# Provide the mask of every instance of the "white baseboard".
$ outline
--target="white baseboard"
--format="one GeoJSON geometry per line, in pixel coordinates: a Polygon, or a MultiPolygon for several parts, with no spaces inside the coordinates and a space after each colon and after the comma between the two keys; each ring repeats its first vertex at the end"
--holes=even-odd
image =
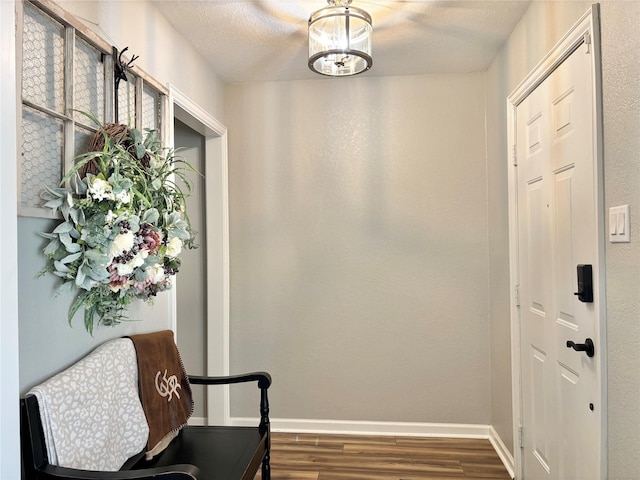
{"type": "Polygon", "coordinates": [[[188,425],[200,426],[207,425],[207,419],[204,417],[192,417],[194,416],[190,417],[188,421],[188,425]]]}
{"type": "MultiPolygon", "coordinates": [[[[490,427],[486,425],[460,424],[415,423],[395,422],[381,422],[295,419],[283,419],[273,418],[271,422],[271,430],[277,432],[313,433],[336,434],[406,436],[469,438],[488,438],[490,433],[490,427]]],[[[258,420],[245,418],[231,418],[232,424],[241,425],[256,425],[258,420]]]]}
{"type": "Polygon", "coordinates": [[[494,448],[494,449],[513,480],[515,477],[515,464],[513,456],[495,430],[492,425],[490,428],[489,440],[494,448]]]}
{"type": "MultiPolygon", "coordinates": [[[[356,421],[285,419],[271,418],[271,430],[274,432],[361,435],[437,437],[460,438],[480,438],[489,440],[511,477],[514,478],[514,459],[495,430],[491,425],[473,424],[410,423],[406,422],[374,422],[356,421]]],[[[237,426],[256,426],[259,422],[259,418],[230,417],[230,424],[237,426]]]]}

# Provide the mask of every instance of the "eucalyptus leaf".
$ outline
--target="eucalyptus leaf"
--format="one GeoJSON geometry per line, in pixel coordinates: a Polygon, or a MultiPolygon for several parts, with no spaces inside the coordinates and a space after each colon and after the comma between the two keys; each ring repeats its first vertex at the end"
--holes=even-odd
{"type": "Polygon", "coordinates": [[[149,255],[144,261],[142,268],[146,268],[157,264],[160,263],[161,259],[160,257],[153,255],[149,255]]]}
{"type": "Polygon", "coordinates": [[[85,287],[83,285],[86,277],[82,269],[79,269],[77,272],[76,276],[75,281],[76,286],[83,288],[85,287]]]}
{"type": "Polygon", "coordinates": [[[45,208],[52,208],[50,209],[57,210],[62,205],[63,201],[61,198],[56,198],[48,201],[42,206],[45,208]]]}
{"type": "Polygon", "coordinates": [[[138,144],[142,142],[142,134],[139,130],[134,128],[130,130],[130,135],[133,142],[134,143],[138,144]]]}
{"type": "Polygon", "coordinates": [[[78,212],[80,211],[74,208],[70,210],[69,215],[72,221],[76,224],[78,224],[79,215],[78,212]]]}
{"type": "Polygon", "coordinates": [[[175,227],[170,229],[168,233],[168,238],[170,239],[174,238],[178,238],[182,240],[188,240],[190,237],[190,235],[186,228],[182,226],[176,228],[175,227]]]}
{"type": "Polygon", "coordinates": [[[51,240],[47,246],[45,247],[43,251],[44,251],[45,255],[52,255],[56,253],[62,246],[61,242],[59,241],[57,237],[56,238],[51,240]]]}
{"type": "Polygon", "coordinates": [[[77,219],[76,223],[81,226],[84,226],[86,223],[86,217],[84,211],[85,210],[75,210],[75,211],[77,215],[77,219]]]}
{"type": "Polygon", "coordinates": [[[109,256],[95,250],[87,250],[85,253],[86,260],[87,259],[99,264],[108,265],[109,261],[110,261],[109,256]]]}
{"type": "Polygon", "coordinates": [[[54,260],[54,266],[57,272],[66,273],[70,272],[70,270],[65,264],[61,262],[56,260],[55,262],[54,260]]]}
{"type": "Polygon", "coordinates": [[[70,207],[68,203],[66,202],[62,202],[60,209],[63,216],[63,217],[68,224],[69,222],[69,215],[70,207]]]}
{"type": "Polygon", "coordinates": [[[74,226],[70,223],[65,221],[65,222],[60,223],[53,231],[53,233],[58,233],[60,234],[69,232],[73,227],[74,226]]]}
{"type": "Polygon", "coordinates": [[[144,212],[142,219],[142,223],[147,223],[155,225],[159,219],[159,213],[157,209],[155,208],[150,208],[144,212]]]}
{"type": "Polygon", "coordinates": [[[73,288],[75,286],[74,281],[69,281],[62,283],[58,288],[56,292],[58,294],[66,294],[70,292],[73,288]]]}
{"type": "Polygon", "coordinates": [[[68,264],[73,262],[82,256],[82,252],[77,252],[79,253],[75,253],[66,256],[60,260],[60,263],[64,264],[68,264]]]}
{"type": "Polygon", "coordinates": [[[58,236],[61,242],[69,253],[75,253],[81,250],[83,248],[79,244],[75,243],[72,239],[70,233],[65,233],[58,236]]]}

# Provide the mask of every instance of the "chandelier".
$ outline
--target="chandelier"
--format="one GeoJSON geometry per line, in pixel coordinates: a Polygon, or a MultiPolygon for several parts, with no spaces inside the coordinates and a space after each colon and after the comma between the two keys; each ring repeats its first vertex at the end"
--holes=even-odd
{"type": "Polygon", "coordinates": [[[373,63],[371,52],[372,21],[370,15],[362,9],[350,6],[352,0],[327,0],[328,6],[311,14],[308,24],[309,50],[308,66],[313,71],[320,74],[337,77],[354,75],[370,69],[373,63]]]}

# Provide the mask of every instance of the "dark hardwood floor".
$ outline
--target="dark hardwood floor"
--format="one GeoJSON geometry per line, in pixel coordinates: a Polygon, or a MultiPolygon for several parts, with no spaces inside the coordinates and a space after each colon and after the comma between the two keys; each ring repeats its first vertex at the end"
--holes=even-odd
{"type": "Polygon", "coordinates": [[[410,437],[297,434],[272,433],[272,480],[450,480],[456,478],[487,480],[509,480],[510,476],[488,440],[477,439],[423,438],[410,437]]]}

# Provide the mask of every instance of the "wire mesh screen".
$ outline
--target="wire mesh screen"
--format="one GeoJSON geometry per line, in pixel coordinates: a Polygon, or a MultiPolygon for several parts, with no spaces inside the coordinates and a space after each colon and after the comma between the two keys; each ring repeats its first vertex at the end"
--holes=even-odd
{"type": "Polygon", "coordinates": [[[160,110],[159,105],[159,94],[153,89],[145,85],[142,96],[142,128],[144,129],[159,130],[159,114],[160,110]]]}
{"type": "MultiPolygon", "coordinates": [[[[102,122],[104,122],[105,74],[104,62],[102,60],[102,53],[81,39],[77,38],[76,43],[74,63],[74,108],[78,110],[92,114],[102,122]]],[[[81,118],[80,121],[86,123],[87,119],[81,118]]]]}
{"type": "Polygon", "coordinates": [[[21,165],[21,207],[38,207],[42,205],[40,194],[45,186],[58,187],[61,177],[61,158],[63,158],[63,122],[55,118],[47,116],[36,110],[23,106],[22,119],[22,147],[23,155],[21,165]]]}
{"type": "Polygon", "coordinates": [[[64,98],[64,27],[50,17],[38,10],[30,4],[25,2],[23,28],[23,67],[22,72],[23,98],[33,103],[63,114],[65,109],[64,98]]]}
{"type": "Polygon", "coordinates": [[[76,125],[74,133],[74,157],[87,152],[92,138],[94,134],[94,131],[86,129],[77,125],[76,125]]]}
{"type": "Polygon", "coordinates": [[[127,81],[120,81],[117,94],[118,94],[117,103],[118,101],[118,116],[117,121],[119,123],[131,126],[135,126],[135,101],[136,97],[135,82],[135,76],[134,76],[127,72],[127,81]]]}

